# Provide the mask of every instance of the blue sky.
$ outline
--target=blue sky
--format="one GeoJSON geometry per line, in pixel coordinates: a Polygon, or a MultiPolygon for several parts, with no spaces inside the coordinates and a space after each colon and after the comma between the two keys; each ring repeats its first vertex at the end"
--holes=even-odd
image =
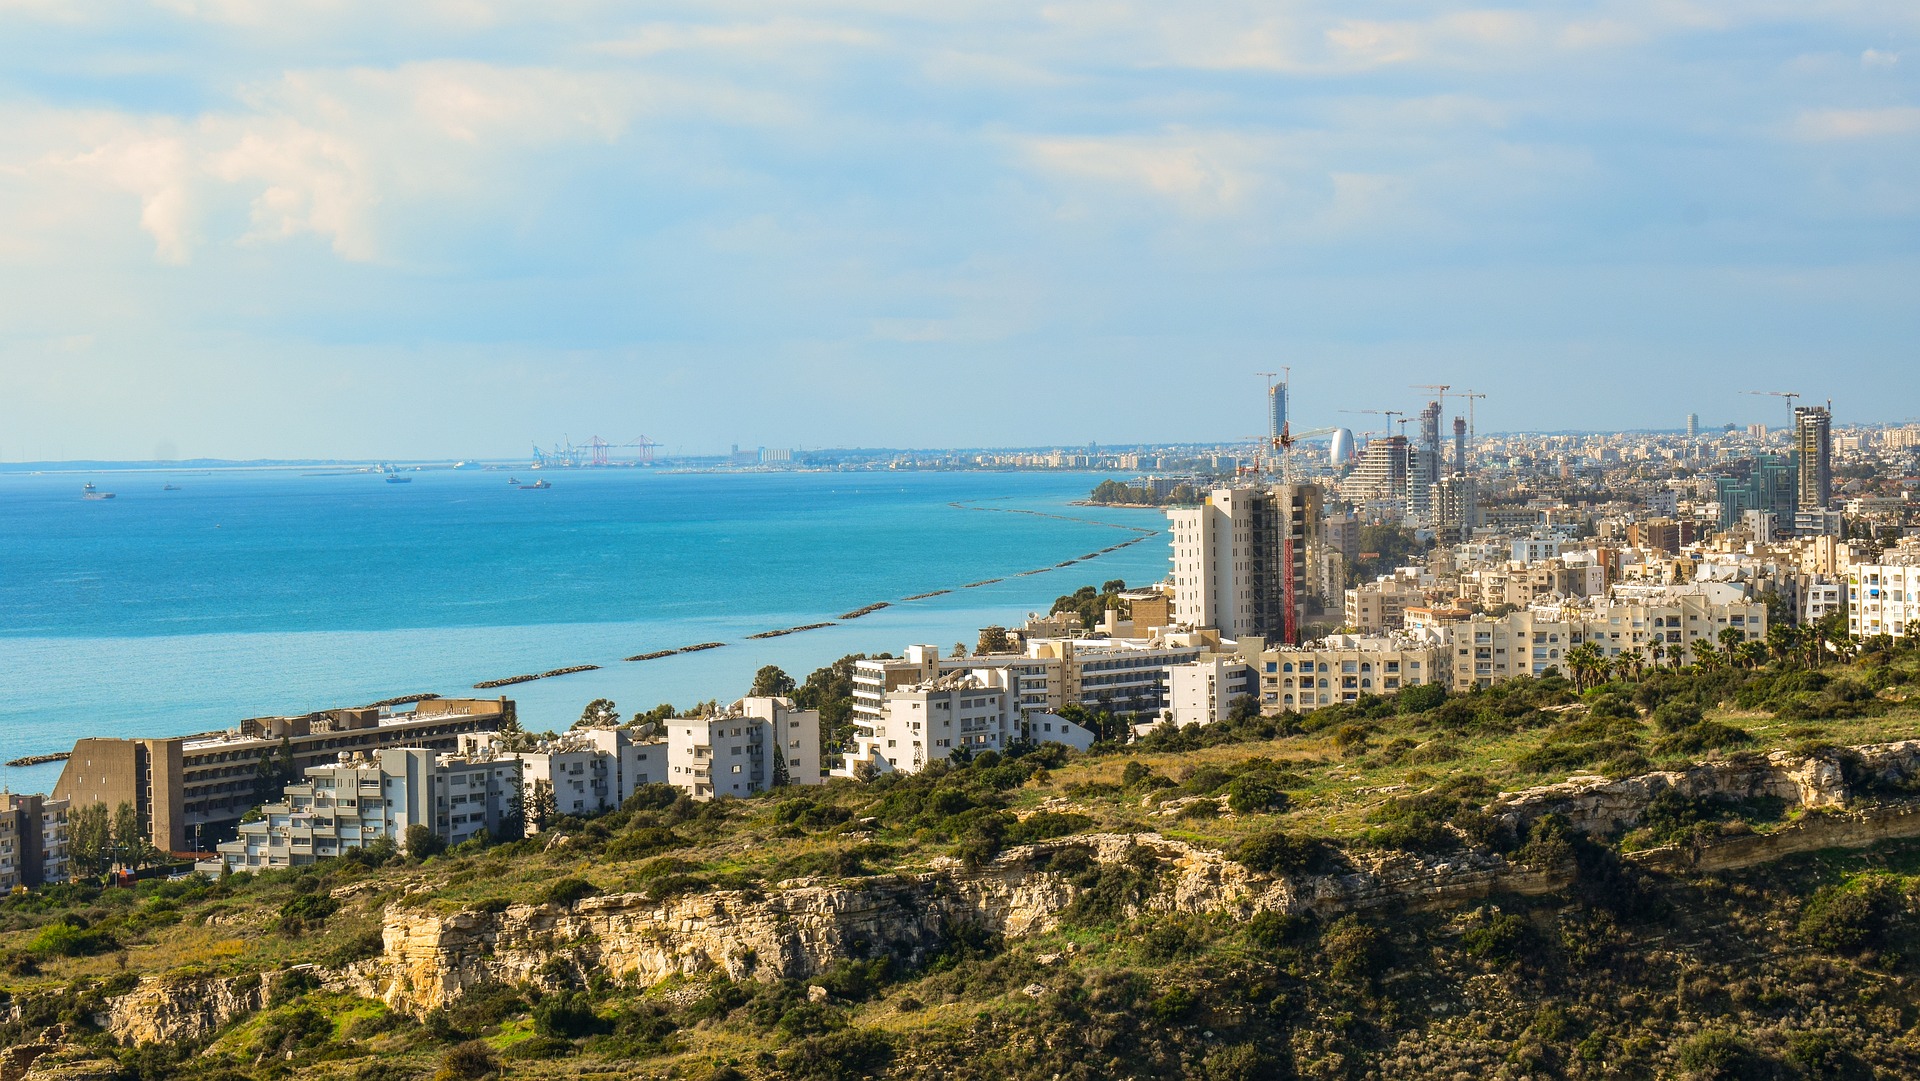
{"type": "Polygon", "coordinates": [[[679,451],[746,445],[988,445],[1240,438],[1261,429],[1260,371],[1291,363],[1300,423],[1358,421],[1337,409],[1407,408],[1425,381],[1483,389],[1481,428],[1675,426],[1689,410],[1717,423],[1785,412],[1744,388],[1833,396],[1839,420],[1889,421],[1920,414],[1920,5],[1879,0],[1581,0],[1503,8],[1396,2],[733,0],[699,3],[291,0],[0,1],[0,459],[176,456],[472,456],[520,453],[529,440],[647,435],[679,451]]]}

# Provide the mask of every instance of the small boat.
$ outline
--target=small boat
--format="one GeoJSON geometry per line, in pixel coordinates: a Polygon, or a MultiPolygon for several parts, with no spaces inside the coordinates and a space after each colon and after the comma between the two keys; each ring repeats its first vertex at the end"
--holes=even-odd
{"type": "Polygon", "coordinates": [[[164,485],[163,486],[162,491],[176,491],[181,490],[180,487],[169,483],[164,485]]]}
{"type": "Polygon", "coordinates": [[[510,486],[518,486],[521,482],[515,477],[510,476],[508,482],[510,486]]]}
{"type": "Polygon", "coordinates": [[[396,473],[388,473],[385,478],[385,482],[389,484],[399,484],[412,483],[413,477],[396,473]]]}
{"type": "Polygon", "coordinates": [[[541,490],[550,489],[552,486],[550,482],[542,478],[530,483],[524,483],[518,484],[519,490],[541,490]]]}
{"type": "Polygon", "coordinates": [[[83,488],[83,499],[90,500],[107,500],[115,498],[115,493],[98,491],[92,482],[87,482],[83,488]]]}

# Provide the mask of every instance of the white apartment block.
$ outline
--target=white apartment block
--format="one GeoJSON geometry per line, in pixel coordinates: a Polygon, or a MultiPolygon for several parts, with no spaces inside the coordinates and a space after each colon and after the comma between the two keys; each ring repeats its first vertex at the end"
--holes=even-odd
{"type": "MultiPolygon", "coordinates": [[[[551,740],[539,741],[529,751],[500,751],[523,762],[528,829],[542,828],[538,820],[541,800],[550,793],[554,810],[565,816],[591,816],[616,809],[641,786],[668,781],[668,746],[664,738],[644,738],[628,727],[574,728],[551,740]]],[[[501,735],[488,733],[469,738],[480,747],[499,748],[506,742],[501,735]]]]}
{"type": "Polygon", "coordinates": [[[1846,588],[1842,583],[1822,577],[1816,577],[1805,582],[1801,587],[1799,613],[1802,623],[1813,623],[1843,609],[1846,588]]]}
{"type": "Polygon", "coordinates": [[[1511,559],[1516,562],[1529,564],[1551,559],[1560,555],[1565,541],[1560,535],[1552,533],[1536,532],[1525,537],[1515,538],[1511,543],[1511,559]]]}
{"type": "Polygon", "coordinates": [[[1884,557],[1882,562],[1853,565],[1847,573],[1849,631],[1855,639],[1884,635],[1904,639],[1920,628],[1920,555],[1901,553],[1884,557]]]}
{"type": "Polygon", "coordinates": [[[1252,666],[1241,657],[1214,655],[1172,668],[1171,674],[1171,702],[1166,716],[1177,726],[1220,721],[1228,718],[1236,700],[1254,692],[1252,666]]]}
{"type": "Polygon", "coordinates": [[[1023,653],[968,657],[941,657],[936,646],[910,645],[902,658],[874,658],[856,662],[852,676],[854,698],[853,719],[856,726],[871,727],[885,718],[887,692],[925,683],[940,676],[969,671],[1004,671],[1018,713],[1054,712],[1070,703],[1117,713],[1155,714],[1165,707],[1170,686],[1168,673],[1175,666],[1193,661],[1220,642],[1217,633],[1167,632],[1148,638],[1030,638],[1023,653]]]}
{"type": "Polygon", "coordinates": [[[1297,629],[1308,593],[1309,548],[1316,545],[1322,495],[1315,485],[1281,485],[1270,488],[1215,489],[1202,506],[1169,510],[1175,623],[1191,628],[1215,628],[1226,638],[1262,637],[1282,640],[1289,623],[1297,629]]]}
{"type": "Polygon", "coordinates": [[[239,825],[239,838],[220,844],[212,870],[223,864],[234,872],[301,866],[338,856],[384,837],[403,845],[409,826],[422,824],[451,846],[486,832],[495,836],[522,820],[523,791],[520,759],[473,746],[460,754],[417,748],[392,748],[361,754],[344,754],[338,763],[307,768],[305,781],[285,786],[282,801],[261,807],[262,818],[239,825]]]}
{"type": "Polygon", "coordinates": [[[855,777],[868,772],[917,772],[962,750],[972,753],[1001,752],[1019,741],[1053,742],[1084,750],[1094,742],[1093,733],[1056,715],[1021,709],[1015,673],[1004,667],[985,667],[939,675],[920,683],[886,691],[881,715],[873,719],[858,719],[853,747],[840,774],[855,777]]]}
{"type": "Polygon", "coordinates": [[[788,698],[745,698],[713,715],[669,719],[667,723],[668,771],[664,780],[697,800],[752,796],[774,787],[776,762],[786,770],[789,784],[817,784],[822,782],[818,712],[797,710],[788,698]]]}

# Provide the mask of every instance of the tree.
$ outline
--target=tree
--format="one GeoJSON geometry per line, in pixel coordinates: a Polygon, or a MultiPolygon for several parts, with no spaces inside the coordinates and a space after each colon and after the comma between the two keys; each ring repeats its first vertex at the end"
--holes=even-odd
{"type": "Polygon", "coordinates": [[[1728,627],[1720,630],[1717,637],[1723,651],[1726,655],[1730,664],[1734,663],[1741,647],[1748,641],[1746,632],[1740,628],[1728,627]]]}
{"type": "Polygon", "coordinates": [[[534,783],[526,800],[526,816],[536,832],[548,829],[559,816],[556,797],[551,782],[544,778],[537,778],[534,783]]]}
{"type": "Polygon", "coordinates": [[[787,786],[791,783],[782,747],[779,743],[775,742],[773,749],[772,787],[778,788],[787,786]]]}
{"type": "Polygon", "coordinates": [[[1013,648],[1011,639],[1005,627],[995,625],[982,628],[975,651],[976,656],[1011,652],[1013,648]]]}
{"type": "Polygon", "coordinates": [[[777,665],[766,665],[757,670],[749,695],[751,697],[781,697],[789,695],[796,689],[796,683],[777,665]]]}
{"type": "Polygon", "coordinates": [[[960,642],[956,642],[950,656],[956,658],[964,658],[969,655],[966,646],[960,642]]]}
{"type": "Polygon", "coordinates": [[[423,860],[446,851],[446,840],[423,823],[415,823],[408,826],[404,835],[405,849],[408,856],[416,860],[423,860]]]}
{"type": "Polygon", "coordinates": [[[68,816],[68,850],[74,865],[97,874],[106,870],[112,853],[112,831],[109,811],[104,803],[94,802],[75,809],[68,816]]]}
{"type": "Polygon", "coordinates": [[[616,703],[612,700],[604,698],[596,698],[585,707],[581,716],[573,728],[603,728],[617,726],[620,722],[620,715],[616,703]]]}

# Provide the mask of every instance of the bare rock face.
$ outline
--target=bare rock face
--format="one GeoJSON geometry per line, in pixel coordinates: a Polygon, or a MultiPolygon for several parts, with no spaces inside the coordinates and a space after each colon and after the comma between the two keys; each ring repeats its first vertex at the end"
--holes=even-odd
{"type": "Polygon", "coordinates": [[[23,1073],[19,1075],[19,1081],[117,1081],[123,1075],[119,1064],[113,1060],[99,1057],[89,1050],[73,1045],[63,1045],[34,1057],[23,1073]]]}
{"type": "Polygon", "coordinates": [[[1252,910],[1290,901],[1221,856],[1153,836],[1097,835],[1015,849],[975,872],[952,861],[918,876],[886,876],[832,885],[797,879],[767,891],[722,891],[659,902],[632,893],[588,898],[567,906],[515,905],[500,913],[468,912],[445,916],[397,909],[387,916],[384,957],[352,980],[358,990],[404,1010],[425,1011],[455,1000],[471,986],[494,981],[556,984],[598,971],[654,983],[671,975],[721,971],[736,979],[807,979],[839,961],[893,953],[915,963],[936,954],[963,928],[977,928],[1014,937],[1051,930],[1078,893],[1065,875],[1045,869],[1048,858],[1063,848],[1081,847],[1100,863],[1117,863],[1143,848],[1172,868],[1148,907],[1182,911],[1252,910]]]}
{"type": "Polygon", "coordinates": [[[1738,755],[1679,771],[1655,772],[1617,780],[1581,776],[1559,784],[1536,787],[1500,797],[1488,810],[1522,832],[1535,821],[1551,813],[1566,817],[1574,829],[1600,836],[1640,826],[1650,802],[1667,791],[1692,799],[1715,797],[1731,799],[1778,798],[1790,805],[1812,809],[1842,807],[1858,795],[1848,781],[1850,764],[1855,777],[1884,785],[1898,785],[1920,774],[1920,741],[1906,741],[1809,756],[1778,751],[1765,755],[1738,755]]]}
{"type": "Polygon", "coordinates": [[[133,991],[112,1000],[102,1027],[122,1044],[136,1044],[203,1040],[233,1020],[260,1009],[267,1002],[271,985],[279,976],[267,975],[182,981],[147,977],[133,991]]]}

